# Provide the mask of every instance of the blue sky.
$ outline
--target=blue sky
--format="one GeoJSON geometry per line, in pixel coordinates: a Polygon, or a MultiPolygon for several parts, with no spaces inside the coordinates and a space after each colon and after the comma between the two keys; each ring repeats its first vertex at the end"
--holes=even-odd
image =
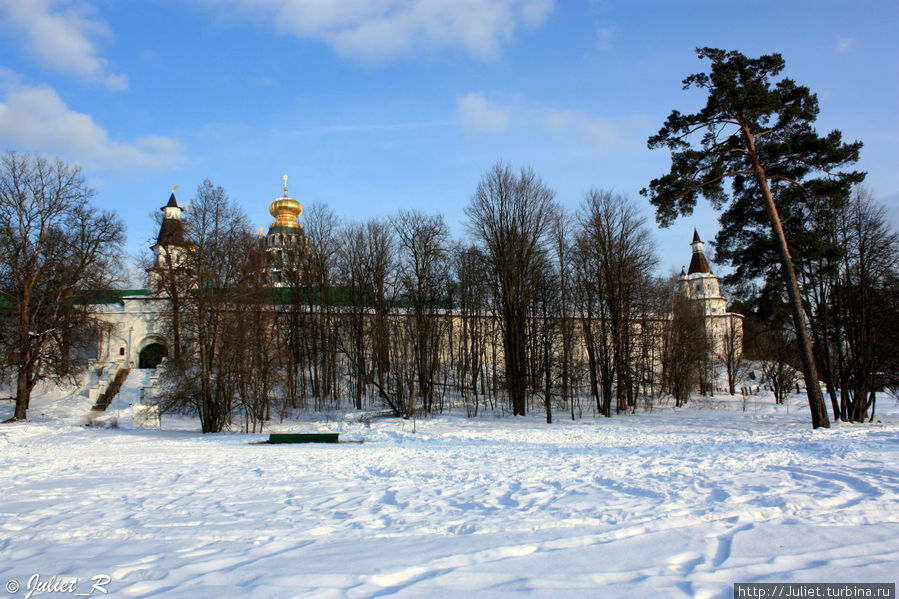
{"type": "Polygon", "coordinates": [[[174,184],[185,201],[205,177],[225,187],[258,227],[270,224],[267,205],[281,193],[281,174],[290,174],[290,194],[305,205],[323,201],[346,220],[393,215],[401,207],[444,213],[456,237],[465,235],[465,209],[482,173],[498,160],[533,167],[564,205],[574,210],[591,186],[634,196],[644,208],[661,253],[661,273],[688,263],[693,226],[708,240],[717,232],[716,214],[705,204],[669,229],[657,229],[651,209],[637,191],[667,170],[669,158],[665,151],[648,151],[646,143],[672,109],[693,110],[702,105],[702,95],[681,90],[681,79],[706,67],[693,54],[697,45],[736,49],[748,55],[782,52],[789,75],[819,94],[819,132],[839,128],[847,140],[863,140],[861,167],[876,198],[888,206],[893,227],[899,228],[899,6],[896,2],[714,1],[392,0],[155,0],[128,1],[0,0],[0,145],[4,150],[35,151],[80,164],[97,194],[95,205],[117,210],[128,224],[128,252],[141,255],[155,231],[149,214],[164,204],[174,184]]]}

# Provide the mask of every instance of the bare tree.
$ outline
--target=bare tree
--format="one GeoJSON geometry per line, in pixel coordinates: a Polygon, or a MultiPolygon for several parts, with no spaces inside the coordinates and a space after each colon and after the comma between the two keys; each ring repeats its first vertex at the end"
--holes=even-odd
{"type": "Polygon", "coordinates": [[[382,389],[387,389],[391,360],[389,346],[391,331],[390,322],[391,310],[398,292],[396,281],[397,259],[397,245],[390,226],[382,220],[369,220],[366,224],[366,235],[365,270],[368,274],[369,295],[372,309],[372,320],[370,329],[372,382],[382,389]]]}
{"type": "Polygon", "coordinates": [[[733,396],[736,392],[736,383],[743,370],[743,331],[735,317],[730,316],[725,323],[718,347],[718,359],[724,366],[728,383],[728,393],[733,396]]]}
{"type": "Polygon", "coordinates": [[[529,307],[528,324],[530,389],[542,395],[547,424],[552,423],[552,404],[555,366],[558,360],[556,351],[560,341],[560,324],[558,316],[560,299],[558,273],[554,270],[549,251],[541,254],[535,269],[535,292],[529,307]]]}
{"type": "Polygon", "coordinates": [[[366,229],[364,223],[351,223],[344,227],[340,235],[339,249],[337,255],[337,270],[340,282],[344,285],[344,299],[345,305],[339,320],[338,347],[352,365],[349,374],[353,404],[356,409],[362,409],[362,398],[368,372],[367,354],[366,308],[370,301],[366,255],[367,250],[366,229]]]}
{"type": "Polygon", "coordinates": [[[32,390],[38,381],[48,376],[63,377],[73,372],[68,353],[72,340],[82,335],[92,322],[88,306],[91,292],[110,287],[120,269],[119,259],[124,238],[124,226],[115,213],[95,210],[87,203],[94,193],[86,184],[79,168],[57,160],[51,162],[42,157],[9,153],[0,158],[0,310],[7,330],[1,342],[16,380],[16,400],[14,420],[26,419],[32,390]]]}
{"type": "Polygon", "coordinates": [[[572,420],[576,419],[575,408],[575,394],[572,382],[573,376],[574,330],[572,286],[574,281],[574,269],[575,251],[573,235],[574,231],[574,219],[560,206],[553,217],[551,229],[552,252],[558,282],[559,300],[558,311],[561,347],[560,366],[560,382],[562,399],[569,405],[572,420]]]}
{"type": "Polygon", "coordinates": [[[351,223],[341,229],[336,257],[336,273],[341,286],[342,305],[336,338],[338,350],[345,360],[352,386],[354,406],[362,410],[362,398],[366,386],[373,386],[381,399],[397,416],[407,408],[399,392],[391,392],[387,374],[392,369],[396,375],[391,339],[397,332],[390,327],[390,307],[393,302],[395,255],[395,243],[390,225],[382,221],[371,220],[365,223],[351,223]]]}
{"type": "Polygon", "coordinates": [[[897,306],[891,301],[894,297],[896,281],[899,277],[899,236],[888,226],[885,207],[875,203],[866,190],[857,190],[852,199],[837,216],[836,243],[845,250],[832,285],[832,321],[835,325],[831,339],[836,358],[841,394],[840,414],[843,421],[862,422],[873,412],[877,390],[883,383],[879,381],[892,357],[890,345],[896,341],[889,334],[896,331],[897,306]]]}
{"type": "Polygon", "coordinates": [[[749,328],[752,333],[750,347],[753,356],[758,358],[761,364],[763,380],[769,385],[773,393],[777,404],[784,404],[787,397],[801,377],[794,365],[799,363],[798,353],[795,340],[790,330],[782,322],[762,323],[750,319],[749,328]]]}
{"type": "MultiPolygon", "coordinates": [[[[270,271],[265,268],[271,262],[258,239],[245,248],[246,257],[240,283],[243,292],[228,306],[227,331],[225,339],[233,356],[231,370],[236,377],[237,395],[239,402],[235,407],[243,412],[244,427],[247,432],[262,432],[265,422],[271,419],[271,410],[275,397],[284,394],[287,386],[285,374],[292,375],[292,370],[283,368],[280,352],[281,348],[278,321],[278,298],[270,286],[270,271]]],[[[295,269],[294,263],[296,256],[282,249],[281,271],[282,277],[295,269]]]]}
{"type": "Polygon", "coordinates": [[[574,267],[577,293],[575,297],[587,359],[587,368],[591,395],[595,401],[596,412],[610,418],[614,378],[613,356],[612,352],[608,303],[603,278],[596,275],[600,272],[599,255],[594,251],[588,235],[581,229],[575,239],[574,267]]]}
{"type": "Polygon", "coordinates": [[[457,346],[458,350],[456,385],[464,400],[469,417],[476,416],[479,408],[478,395],[480,386],[481,394],[487,397],[487,370],[490,364],[487,358],[487,349],[490,343],[488,331],[493,319],[487,319],[489,290],[486,260],[485,256],[474,246],[458,245],[455,251],[454,262],[455,277],[458,288],[457,298],[460,327],[457,346]]]}
{"type": "Polygon", "coordinates": [[[582,270],[584,276],[594,278],[593,285],[597,291],[597,299],[602,305],[599,309],[604,325],[602,335],[608,335],[612,350],[611,361],[615,374],[617,403],[616,412],[624,411],[634,404],[635,388],[634,374],[636,370],[635,353],[632,342],[639,328],[639,287],[648,277],[657,262],[649,233],[634,203],[622,196],[605,191],[591,190],[587,194],[579,216],[582,232],[580,244],[582,252],[587,252],[596,264],[596,269],[582,270]]]}
{"type": "MultiPolygon", "coordinates": [[[[431,413],[433,406],[435,380],[441,361],[441,345],[448,323],[447,319],[440,317],[449,291],[449,232],[442,215],[427,215],[413,210],[401,212],[391,221],[398,237],[400,262],[399,283],[404,298],[411,302],[413,335],[413,352],[418,383],[418,395],[422,400],[425,411],[431,413]]],[[[409,414],[414,410],[414,404],[410,403],[409,414]]]]}
{"type": "Polygon", "coordinates": [[[189,219],[187,265],[192,291],[185,298],[183,325],[187,346],[180,363],[169,362],[164,372],[166,383],[166,407],[192,405],[199,415],[203,432],[219,432],[231,418],[236,399],[240,399],[240,331],[246,328],[236,307],[247,300],[256,287],[250,272],[258,271],[262,260],[253,258],[258,255],[258,241],[254,239],[245,214],[229,199],[224,189],[206,179],[199,187],[187,213],[189,219]]]}
{"type": "Polygon", "coordinates": [[[323,204],[314,204],[306,208],[304,215],[307,253],[303,271],[302,284],[305,288],[307,316],[309,324],[309,334],[303,339],[309,357],[308,364],[313,400],[319,402],[330,396],[336,385],[336,309],[330,291],[336,268],[340,220],[330,208],[323,204]]]}
{"type": "Polygon", "coordinates": [[[662,360],[663,372],[663,383],[667,390],[675,399],[675,404],[679,407],[686,404],[692,391],[697,387],[702,366],[708,359],[710,350],[704,315],[698,305],[682,295],[675,281],[669,284],[670,303],[667,312],[671,315],[663,342],[662,360]]]}
{"type": "Polygon", "coordinates": [[[311,301],[310,290],[307,286],[307,268],[310,263],[308,241],[302,227],[295,227],[296,231],[288,233],[288,242],[270,240],[273,235],[259,240],[266,245],[264,263],[268,272],[260,273],[257,285],[264,286],[271,284],[273,279],[279,287],[271,291],[269,299],[279,305],[272,315],[274,331],[267,348],[277,347],[276,363],[281,372],[283,387],[281,391],[280,414],[282,420],[289,410],[307,406],[307,370],[309,363],[308,341],[314,330],[307,303],[311,301]]]}
{"type": "Polygon", "coordinates": [[[500,322],[502,331],[505,367],[505,381],[514,415],[524,415],[526,410],[527,382],[527,310],[534,292],[534,274],[540,255],[544,250],[552,212],[554,194],[530,168],[523,168],[517,176],[508,165],[497,163],[483,175],[470,204],[466,209],[471,232],[487,258],[490,274],[499,299],[500,322]]]}

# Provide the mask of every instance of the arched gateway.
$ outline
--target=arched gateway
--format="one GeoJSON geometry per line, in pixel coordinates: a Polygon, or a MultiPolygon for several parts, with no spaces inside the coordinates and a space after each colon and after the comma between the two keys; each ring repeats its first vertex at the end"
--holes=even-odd
{"type": "Polygon", "coordinates": [[[167,348],[162,343],[155,342],[148,345],[141,350],[139,354],[139,362],[138,367],[141,369],[155,369],[167,354],[167,348]]]}

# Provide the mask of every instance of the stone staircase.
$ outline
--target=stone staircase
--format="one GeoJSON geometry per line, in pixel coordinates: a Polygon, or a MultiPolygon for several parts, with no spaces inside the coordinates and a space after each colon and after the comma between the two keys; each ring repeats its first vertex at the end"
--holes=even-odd
{"type": "Polygon", "coordinates": [[[130,373],[130,369],[126,368],[119,368],[113,380],[102,394],[98,398],[90,412],[104,412],[118,393],[130,373]]]}

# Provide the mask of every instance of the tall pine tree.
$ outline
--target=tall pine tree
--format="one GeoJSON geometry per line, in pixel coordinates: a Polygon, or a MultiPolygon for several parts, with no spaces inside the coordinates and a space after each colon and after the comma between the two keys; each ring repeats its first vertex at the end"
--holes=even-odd
{"type": "Polygon", "coordinates": [[[770,224],[771,235],[779,257],[781,270],[793,322],[809,399],[813,427],[829,427],[829,419],[820,387],[793,263],[779,212],[778,199],[782,193],[813,195],[831,195],[848,192],[849,187],[863,179],[864,173],[838,170],[857,161],[861,142],[843,143],[841,132],[835,131],[820,137],[812,126],[819,112],[817,96],[787,77],[774,82],[786,65],[779,53],[750,59],[738,52],[709,48],[697,49],[698,58],[711,60],[711,72],[690,75],[683,82],[685,89],[695,87],[708,92],[706,106],[697,113],[687,115],[673,110],[659,132],[648,139],[649,149],[667,147],[671,152],[672,164],[669,173],[653,181],[642,191],[656,208],[658,221],[666,227],[678,216],[691,214],[699,194],[709,200],[717,210],[729,202],[763,207],[770,224]],[[725,180],[731,184],[730,195],[725,191],[725,180]]]}

